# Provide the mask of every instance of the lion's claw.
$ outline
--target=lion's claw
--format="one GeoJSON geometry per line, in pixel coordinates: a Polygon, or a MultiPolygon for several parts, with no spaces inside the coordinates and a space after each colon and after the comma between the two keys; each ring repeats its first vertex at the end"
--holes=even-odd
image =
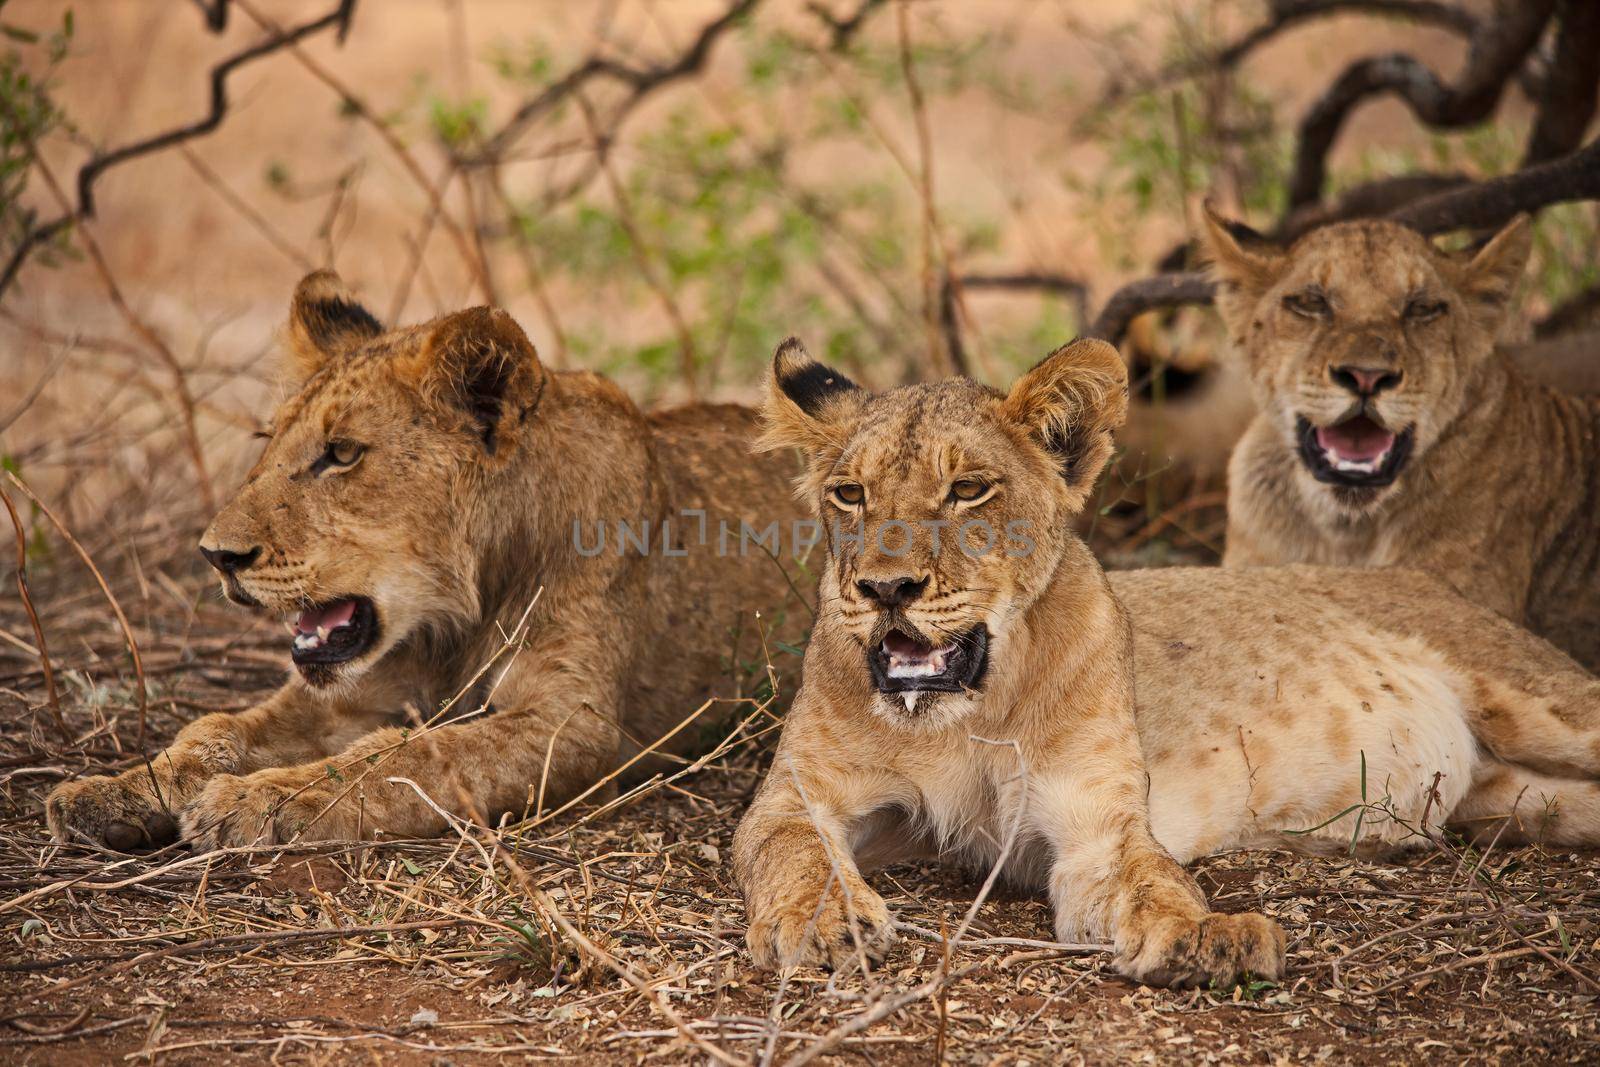
{"type": "Polygon", "coordinates": [[[92,776],[62,784],[52,791],[45,803],[46,818],[53,837],[59,841],[87,840],[119,852],[132,852],[163,847],[178,838],[177,822],[166,808],[164,792],[171,792],[170,788],[158,788],[152,783],[149,770],[140,770],[116,777],[92,776]]]}
{"type": "Polygon", "coordinates": [[[198,850],[283,844],[308,833],[321,840],[336,832],[336,819],[327,810],[331,798],[314,786],[305,789],[282,779],[282,772],[266,771],[247,776],[219,775],[209,781],[199,795],[185,808],[181,818],[182,837],[198,850]],[[318,819],[327,812],[328,819],[318,819]]]}
{"type": "Polygon", "coordinates": [[[1285,956],[1285,935],[1276,921],[1256,913],[1229,914],[1211,913],[1196,921],[1179,916],[1159,916],[1125,945],[1119,937],[1115,965],[1119,971],[1146,984],[1184,988],[1207,985],[1227,988],[1239,983],[1247,974],[1272,981],[1281,977],[1285,956]]]}
{"type": "Polygon", "coordinates": [[[862,956],[874,964],[882,962],[894,940],[893,922],[880,896],[863,886],[853,889],[847,910],[843,894],[835,887],[819,910],[817,894],[809,894],[752,917],[746,939],[756,966],[768,969],[814,964],[835,970],[862,956]]]}

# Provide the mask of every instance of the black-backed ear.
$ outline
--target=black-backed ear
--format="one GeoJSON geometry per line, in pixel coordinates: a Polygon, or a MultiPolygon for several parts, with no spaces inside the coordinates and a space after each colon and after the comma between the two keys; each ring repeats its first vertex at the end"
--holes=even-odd
{"type": "Polygon", "coordinates": [[[297,286],[291,304],[289,327],[290,350],[302,379],[309,378],[329,360],[382,333],[382,325],[353,295],[333,270],[319,270],[305,276],[297,286]]]}
{"type": "Polygon", "coordinates": [[[842,449],[868,394],[845,375],[812,359],[798,339],[791,337],[780,344],[774,355],[772,373],[762,411],[763,431],[755,446],[762,451],[794,446],[809,454],[842,449]]]}
{"type": "Polygon", "coordinates": [[[397,358],[396,373],[427,399],[465,416],[488,457],[509,456],[526,420],[536,407],[547,378],[532,344],[510,314],[498,308],[478,307],[438,318],[426,328],[417,351],[397,358]]]}
{"type": "Polygon", "coordinates": [[[1476,309],[1498,321],[1505,313],[1525,272],[1532,248],[1532,226],[1528,214],[1518,214],[1471,256],[1459,269],[1457,284],[1462,293],[1476,305],[1476,309]]]}
{"type": "Polygon", "coordinates": [[[1115,347],[1100,339],[1078,339],[1053,352],[1018,380],[1001,403],[1002,414],[1029,434],[1059,464],[1062,476],[1073,495],[1072,508],[1080,511],[1114,450],[1114,433],[1125,421],[1128,405],[1127,368],[1115,347]]]}
{"type": "Polygon", "coordinates": [[[1261,297],[1277,280],[1287,263],[1286,255],[1268,239],[1250,227],[1221,216],[1208,201],[1201,206],[1206,227],[1202,247],[1211,273],[1218,283],[1216,305],[1230,333],[1236,338],[1242,336],[1261,297]]]}

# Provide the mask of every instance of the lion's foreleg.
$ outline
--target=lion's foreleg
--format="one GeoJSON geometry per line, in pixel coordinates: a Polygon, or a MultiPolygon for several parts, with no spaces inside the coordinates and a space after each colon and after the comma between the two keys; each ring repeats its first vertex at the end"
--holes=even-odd
{"type": "Polygon", "coordinates": [[[1103,747],[1081,759],[1064,759],[1056,765],[1073,771],[1046,777],[1033,788],[1034,820],[1054,851],[1049,882],[1058,938],[1068,942],[1109,935],[1114,942],[1117,968],[1138,980],[1164,985],[1231,984],[1247,972],[1275,979],[1283,967],[1284,937],[1276,923],[1258,914],[1227,915],[1211,912],[1195,881],[1152,837],[1145,808],[1143,771],[1135,737],[1125,759],[1108,759],[1103,747]]]}
{"type": "Polygon", "coordinates": [[[298,684],[289,684],[256,707],[237,713],[211,713],[191,722],[178,733],[171,745],[141,766],[115,777],[94,776],[62,784],[46,799],[46,818],[57,840],[84,840],[122,850],[165,844],[176,837],[178,815],[216,775],[248,773],[263,767],[302,762],[346,744],[351,735],[341,729],[343,716],[313,692],[298,684]]]}
{"type": "Polygon", "coordinates": [[[758,967],[774,968],[811,963],[839,966],[860,954],[879,961],[892,940],[892,924],[883,900],[863,880],[850,848],[850,829],[872,809],[862,798],[845,796],[815,775],[802,775],[781,750],[770,773],[735,833],[733,853],[734,870],[746,904],[747,944],[758,967]]]}
{"type": "Polygon", "coordinates": [[[414,731],[391,728],[375,731],[328,760],[240,775],[214,777],[182,817],[184,836],[202,847],[302,839],[333,840],[435,836],[447,831],[452,819],[489,823],[508,813],[517,818],[562,804],[600,782],[616,765],[620,736],[614,703],[596,694],[561,707],[502,711],[461,722],[414,731]]]}

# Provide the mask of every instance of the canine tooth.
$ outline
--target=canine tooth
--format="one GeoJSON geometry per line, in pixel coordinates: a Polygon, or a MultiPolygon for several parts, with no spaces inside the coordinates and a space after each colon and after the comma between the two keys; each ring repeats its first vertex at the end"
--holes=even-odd
{"type": "Polygon", "coordinates": [[[915,691],[902,693],[902,698],[908,714],[913,712],[917,700],[918,694],[915,691]]]}
{"type": "Polygon", "coordinates": [[[318,626],[316,631],[319,643],[327,640],[329,636],[330,632],[329,628],[325,626],[318,626]]]}

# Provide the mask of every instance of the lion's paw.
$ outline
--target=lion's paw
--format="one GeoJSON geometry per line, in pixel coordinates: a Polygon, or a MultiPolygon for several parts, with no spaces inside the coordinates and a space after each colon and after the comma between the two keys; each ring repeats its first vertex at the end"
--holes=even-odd
{"type": "Polygon", "coordinates": [[[1126,941],[1119,937],[1115,965],[1123,974],[1150,985],[1185,987],[1207,985],[1228,989],[1250,976],[1270,980],[1282,977],[1287,939],[1277,922],[1259,913],[1226,914],[1210,913],[1197,921],[1180,916],[1158,916],[1126,941]]]}
{"type": "Polygon", "coordinates": [[[836,883],[819,909],[817,892],[804,893],[751,915],[746,941],[757,967],[772,969],[801,965],[818,965],[836,969],[864,954],[871,963],[881,963],[894,939],[892,919],[881,897],[863,884],[852,888],[848,902],[836,883]]]}
{"type": "Polygon", "coordinates": [[[116,777],[94,776],[63,783],[51,792],[45,802],[46,821],[54,839],[66,842],[88,841],[123,853],[162,847],[177,839],[179,825],[167,807],[172,798],[164,796],[166,785],[154,783],[149,770],[139,770],[116,777]]]}
{"type": "Polygon", "coordinates": [[[282,844],[303,836],[330,838],[321,817],[332,798],[314,785],[304,789],[280,780],[269,772],[246,776],[220,775],[210,781],[181,814],[181,836],[198,850],[282,844]]]}

